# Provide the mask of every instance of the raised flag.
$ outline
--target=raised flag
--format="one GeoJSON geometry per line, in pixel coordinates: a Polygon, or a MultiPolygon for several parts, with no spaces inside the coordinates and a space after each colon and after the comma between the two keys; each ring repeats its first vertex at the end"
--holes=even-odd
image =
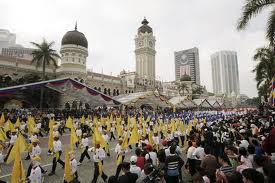
{"type": "Polygon", "coordinates": [[[65,161],[64,176],[64,180],[67,182],[71,182],[73,179],[73,175],[71,173],[71,166],[69,156],[69,152],[68,148],[66,148],[65,153],[65,161]]]}
{"type": "Polygon", "coordinates": [[[22,147],[18,145],[16,146],[14,146],[14,153],[15,159],[12,171],[11,178],[11,183],[18,183],[25,182],[25,177],[23,164],[21,158],[21,151],[22,151],[21,149],[22,147]]]}

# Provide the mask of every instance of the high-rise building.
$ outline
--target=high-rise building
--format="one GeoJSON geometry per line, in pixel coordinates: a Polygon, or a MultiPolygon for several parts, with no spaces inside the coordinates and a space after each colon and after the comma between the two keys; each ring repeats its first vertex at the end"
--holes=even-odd
{"type": "Polygon", "coordinates": [[[200,77],[199,58],[199,53],[198,48],[195,47],[190,49],[174,52],[175,58],[175,78],[176,80],[180,80],[181,76],[185,75],[189,75],[191,77],[191,81],[199,85],[200,85],[200,77]]]}
{"type": "Polygon", "coordinates": [[[237,56],[237,52],[233,51],[220,51],[211,55],[212,76],[213,90],[214,94],[226,94],[227,96],[234,95],[240,95],[239,78],[238,65],[237,56]]]}
{"type": "Polygon", "coordinates": [[[155,53],[156,55],[155,46],[155,41],[156,43],[155,37],[154,37],[152,28],[147,24],[149,23],[145,18],[142,22],[142,26],[138,28],[138,32],[135,38],[135,45],[136,65],[136,72],[138,77],[143,79],[153,84],[155,79],[155,53]]]}

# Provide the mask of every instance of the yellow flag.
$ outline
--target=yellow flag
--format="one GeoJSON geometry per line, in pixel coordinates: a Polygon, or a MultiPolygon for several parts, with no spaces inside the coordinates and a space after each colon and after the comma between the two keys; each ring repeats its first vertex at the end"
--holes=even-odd
{"type": "Polygon", "coordinates": [[[48,145],[48,149],[52,151],[53,149],[53,143],[54,139],[53,134],[53,128],[50,128],[49,134],[48,145]]]}
{"type": "Polygon", "coordinates": [[[99,172],[100,176],[101,176],[103,172],[103,168],[102,161],[100,159],[98,163],[99,168],[99,172]]]}
{"type": "Polygon", "coordinates": [[[128,144],[129,144],[129,145],[138,143],[139,138],[138,135],[137,129],[135,126],[132,130],[131,136],[130,136],[128,144]]]}
{"type": "Polygon", "coordinates": [[[2,127],[5,121],[4,114],[4,113],[1,114],[0,123],[0,127],[2,127]]]}
{"type": "Polygon", "coordinates": [[[15,160],[15,159],[18,154],[18,152],[17,154],[18,148],[20,152],[20,154],[26,150],[27,145],[22,135],[20,134],[19,134],[17,139],[7,159],[6,163],[8,164],[12,161],[15,160]],[[19,148],[18,147],[19,145],[19,148]]]}
{"type": "Polygon", "coordinates": [[[172,135],[175,131],[175,123],[174,118],[172,118],[171,123],[171,129],[172,135]]]}
{"type": "Polygon", "coordinates": [[[16,146],[13,147],[14,151],[15,159],[12,172],[11,179],[11,183],[15,183],[26,182],[24,181],[25,177],[23,164],[21,158],[21,147],[19,146],[14,147],[16,146]]]}
{"type": "Polygon", "coordinates": [[[19,128],[20,126],[20,121],[19,117],[18,117],[15,124],[15,127],[19,128]]]}
{"type": "Polygon", "coordinates": [[[116,161],[117,166],[121,164],[122,162],[122,155],[119,155],[117,158],[117,163],[116,161]]]}
{"type": "Polygon", "coordinates": [[[0,128],[0,141],[4,142],[7,138],[6,135],[6,133],[2,130],[4,129],[0,128]]]}
{"type": "Polygon", "coordinates": [[[146,136],[146,127],[145,123],[143,124],[142,135],[145,136],[146,136]]]}
{"type": "Polygon", "coordinates": [[[66,126],[65,124],[66,127],[71,129],[72,127],[73,129],[73,121],[71,117],[69,116],[66,122],[66,126]]]}
{"type": "Polygon", "coordinates": [[[103,135],[99,132],[97,126],[94,130],[94,133],[92,141],[92,142],[95,146],[97,142],[99,142],[101,147],[105,147],[105,149],[108,149],[109,148],[108,145],[102,136],[103,135]]]}
{"type": "Polygon", "coordinates": [[[150,131],[148,137],[150,139],[148,139],[150,144],[153,145],[154,145],[154,142],[152,137],[152,133],[150,131]]]}
{"type": "Polygon", "coordinates": [[[65,153],[65,161],[64,176],[64,180],[68,182],[71,182],[73,179],[73,175],[71,175],[71,166],[69,156],[69,152],[68,148],[66,148],[65,153]]]}
{"type": "Polygon", "coordinates": [[[81,119],[81,123],[84,124],[85,123],[85,119],[84,114],[81,119]]]}
{"type": "Polygon", "coordinates": [[[118,137],[121,137],[122,133],[122,131],[120,126],[120,122],[118,119],[116,122],[116,128],[118,137]]]}
{"type": "Polygon", "coordinates": [[[4,131],[7,132],[7,131],[11,131],[15,130],[14,125],[10,122],[12,121],[8,120],[5,125],[4,131]]]}
{"type": "Polygon", "coordinates": [[[74,128],[71,128],[70,141],[70,146],[72,151],[74,149],[74,145],[78,142],[78,137],[77,136],[74,128]]]}
{"type": "Polygon", "coordinates": [[[124,137],[121,147],[122,149],[126,149],[128,146],[128,135],[129,131],[127,131],[124,137]]]}
{"type": "Polygon", "coordinates": [[[107,127],[107,131],[110,132],[111,127],[109,118],[106,123],[107,127]]]}

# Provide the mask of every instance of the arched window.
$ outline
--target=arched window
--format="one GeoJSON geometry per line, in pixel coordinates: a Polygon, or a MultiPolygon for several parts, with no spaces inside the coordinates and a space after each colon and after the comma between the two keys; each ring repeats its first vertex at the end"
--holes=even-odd
{"type": "Polygon", "coordinates": [[[113,89],[113,96],[116,96],[116,91],[117,90],[113,89]]]}
{"type": "Polygon", "coordinates": [[[99,87],[98,90],[99,91],[101,92],[101,87],[99,87]]]}
{"type": "Polygon", "coordinates": [[[128,92],[126,89],[125,93],[127,94],[128,92]]]}
{"type": "Polygon", "coordinates": [[[109,87],[108,91],[108,95],[111,95],[111,91],[109,87]]]}
{"type": "Polygon", "coordinates": [[[107,94],[107,90],[108,89],[104,88],[104,94],[107,94]]]}
{"type": "Polygon", "coordinates": [[[119,94],[119,90],[117,88],[116,93],[117,97],[119,94]]]}
{"type": "Polygon", "coordinates": [[[97,87],[94,87],[95,90],[97,90],[97,87]]]}

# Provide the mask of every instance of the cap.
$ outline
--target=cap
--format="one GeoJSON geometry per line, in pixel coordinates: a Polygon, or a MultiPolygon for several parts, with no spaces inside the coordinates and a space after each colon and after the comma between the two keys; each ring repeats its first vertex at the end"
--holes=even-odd
{"type": "Polygon", "coordinates": [[[35,156],[30,159],[33,161],[41,161],[41,160],[40,156],[35,156]]]}
{"type": "Polygon", "coordinates": [[[39,139],[36,138],[32,140],[32,143],[39,143],[39,139]]]}
{"type": "Polygon", "coordinates": [[[152,149],[152,145],[151,144],[147,144],[146,147],[147,150],[151,151],[152,149]]]}
{"type": "Polygon", "coordinates": [[[131,156],[130,161],[132,163],[136,163],[137,161],[137,156],[131,156]]]}

